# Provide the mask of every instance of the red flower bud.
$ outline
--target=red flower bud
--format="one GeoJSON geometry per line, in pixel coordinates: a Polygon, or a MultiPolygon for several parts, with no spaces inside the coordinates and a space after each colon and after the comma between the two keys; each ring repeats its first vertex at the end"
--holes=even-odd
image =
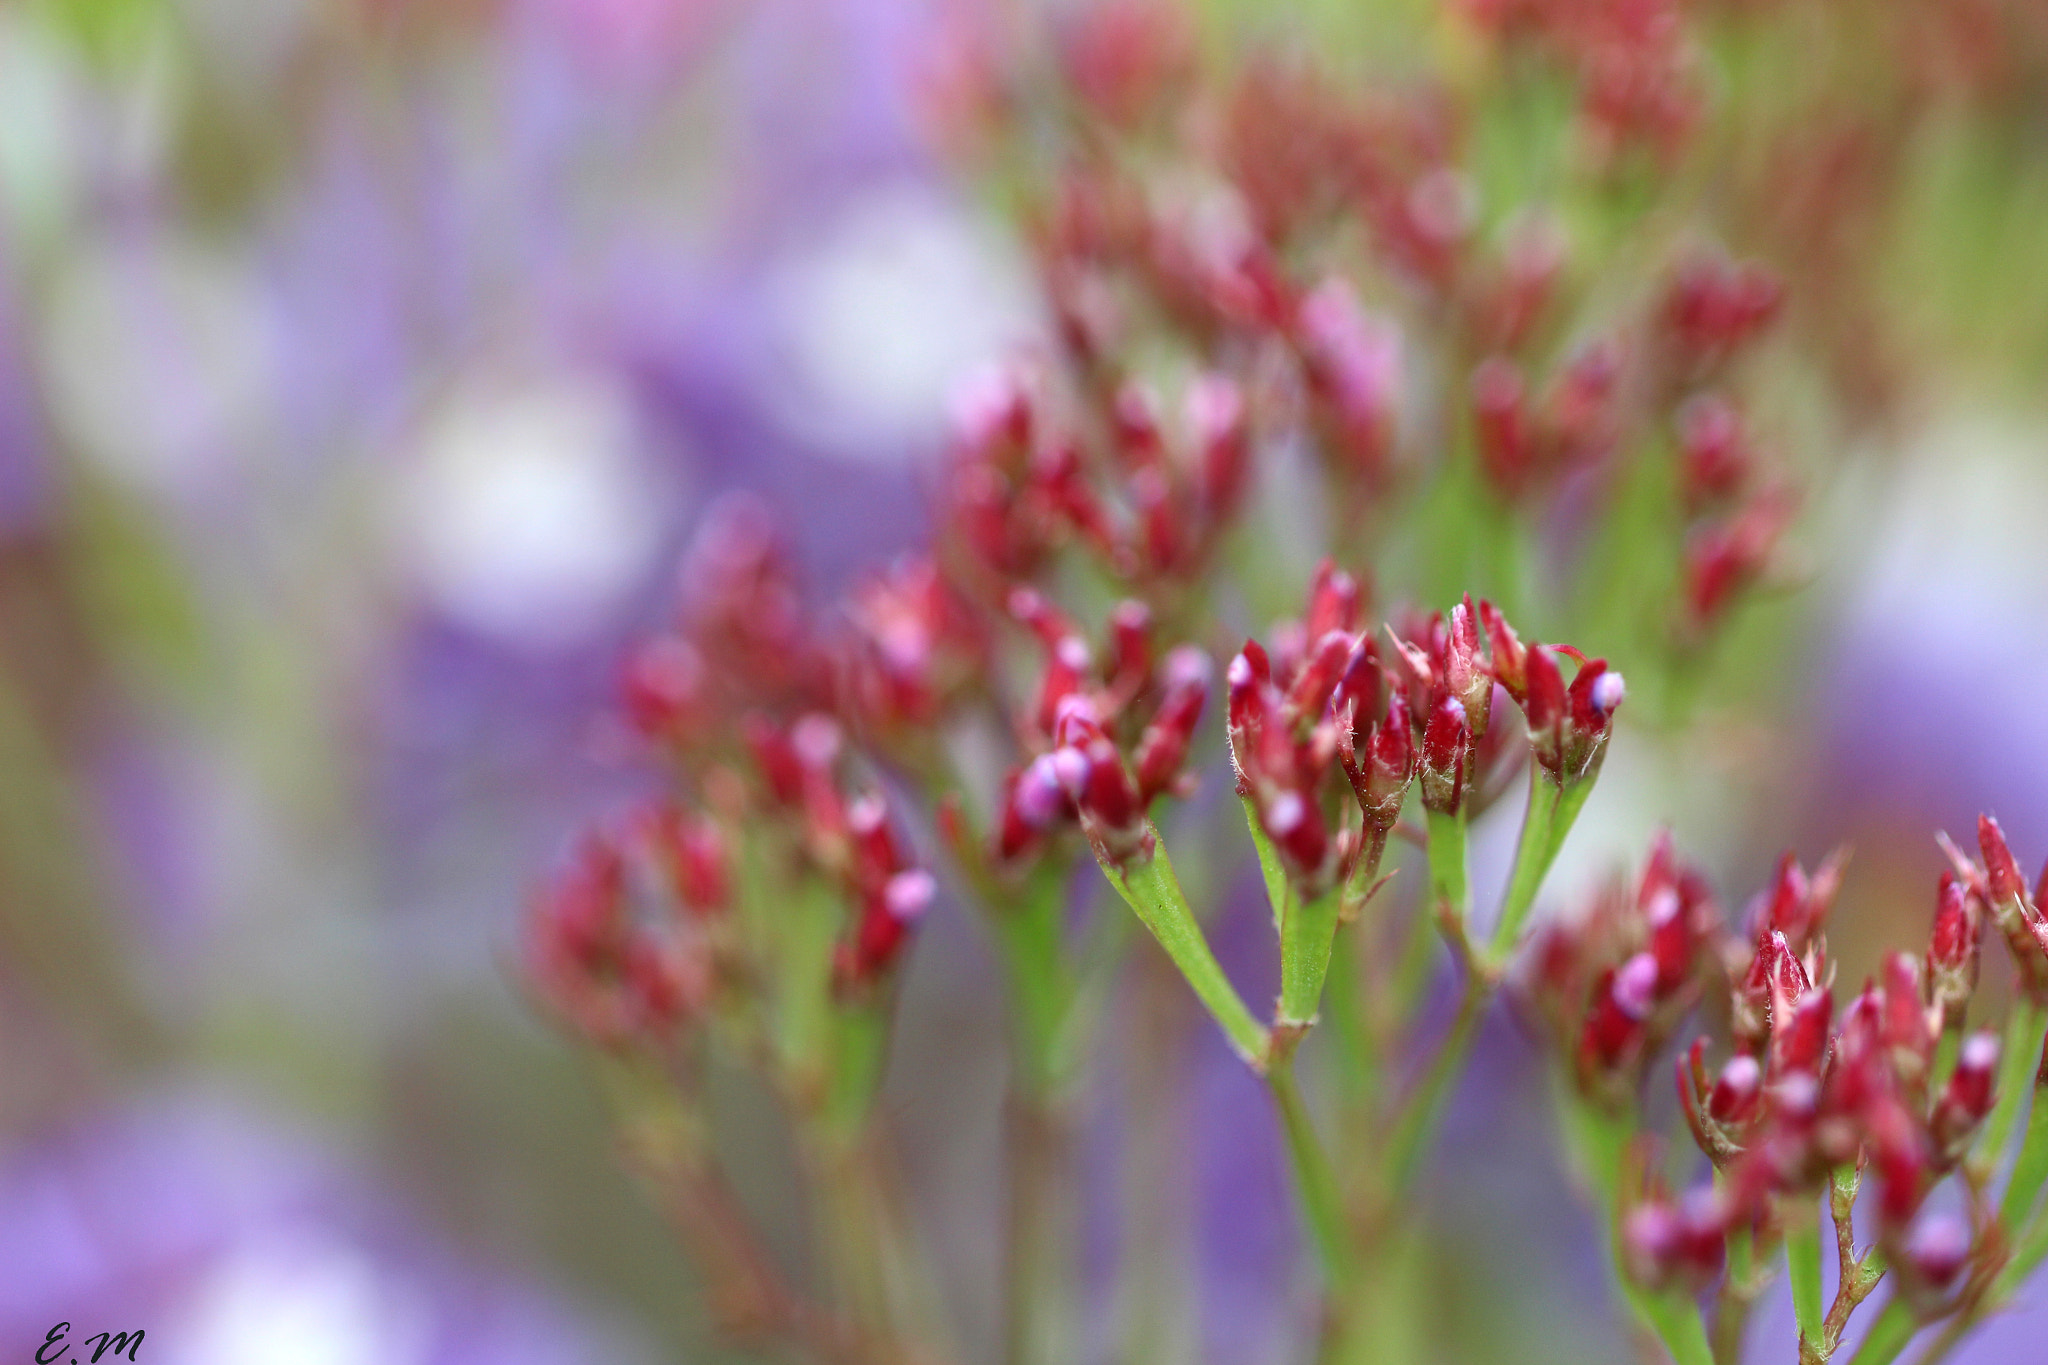
{"type": "Polygon", "coordinates": [[[889,821],[886,801],[879,792],[868,792],[846,805],[845,825],[851,841],[852,854],[849,875],[854,885],[864,891],[871,891],[879,887],[904,866],[906,861],[889,821]]]}
{"type": "Polygon", "coordinates": [[[997,852],[1000,859],[1011,860],[1020,856],[1036,844],[1045,833],[1063,820],[1075,817],[1074,807],[1059,779],[1051,754],[1041,754],[1025,767],[1011,775],[998,821],[997,852]]]}
{"type": "Polygon", "coordinates": [[[1944,871],[1940,879],[1929,954],[1933,1002],[1945,1012],[1964,1006],[1975,991],[1980,966],[1983,916],[1980,902],[1952,872],[1944,871]]]}
{"type": "Polygon", "coordinates": [[[1630,1210],[1623,1221],[1622,1240],[1630,1275],[1638,1282],[1655,1289],[1677,1284],[1696,1291],[1719,1277],[1725,1264],[1728,1219],[1725,1202],[1711,1189],[1703,1188],[1691,1192],[1676,1206],[1667,1199],[1652,1199],[1630,1210]]]}
{"type": "Polygon", "coordinates": [[[1999,1038],[1988,1030],[1972,1033],[1963,1043],[1951,1078],[1935,1108],[1928,1128],[1944,1164],[1960,1157],[1977,1129],[1989,1113],[1995,1100],[1995,1082],[2001,1047],[1999,1038]]]}
{"type": "Polygon", "coordinates": [[[1792,518],[1793,500],[1784,489],[1764,489],[1726,520],[1696,526],[1685,546],[1685,592],[1694,630],[1713,625],[1723,616],[1739,592],[1757,580],[1769,564],[1777,544],[1792,518]]]}
{"type": "Polygon", "coordinates": [[[1996,820],[1988,815],[1979,815],[1978,838],[1992,904],[2003,914],[2007,905],[2023,901],[2026,897],[2026,887],[2018,865],[1996,820]]]}
{"type": "Polygon", "coordinates": [[[1750,460],[1735,407],[1718,394],[1706,394],[1688,400],[1678,412],[1682,492],[1687,508],[1697,510],[1736,494],[1749,474],[1750,460]]]}
{"type": "Polygon", "coordinates": [[[1782,856],[1767,898],[1752,917],[1752,933],[1759,935],[1770,930],[1783,933],[1794,953],[1802,953],[1816,941],[1839,889],[1847,852],[1838,849],[1809,876],[1800,866],[1790,850],[1782,856]]]}
{"type": "Polygon", "coordinates": [[[1154,658],[1152,610],[1141,601],[1126,599],[1113,608],[1109,617],[1110,643],[1106,679],[1113,692],[1121,698],[1133,695],[1143,688],[1152,670],[1154,658]]]}
{"type": "Polygon", "coordinates": [[[1266,802],[1260,812],[1261,822],[1294,877],[1305,884],[1316,887],[1327,877],[1334,848],[1322,812],[1318,806],[1295,791],[1282,790],[1266,802]]]}
{"type": "Polygon", "coordinates": [[[1149,388],[1135,381],[1127,381],[1118,388],[1111,407],[1110,423],[1113,446],[1118,457],[1128,468],[1139,469],[1157,465],[1163,457],[1164,445],[1156,413],[1156,398],[1149,388]]]}
{"type": "Polygon", "coordinates": [[[1464,708],[1476,739],[1485,733],[1494,682],[1494,678],[1480,652],[1479,624],[1468,594],[1450,613],[1445,643],[1444,683],[1464,708]]]}
{"type": "Polygon", "coordinates": [[[1433,704],[1423,738],[1420,774],[1422,798],[1427,809],[1440,813],[1457,814],[1465,798],[1472,737],[1464,707],[1454,698],[1446,694],[1433,704]]]}
{"type": "Polygon", "coordinates": [[[1555,780],[1562,780],[1568,695],[1554,653],[1547,646],[1534,645],[1527,652],[1527,694],[1523,704],[1534,756],[1539,766],[1555,780]]]}
{"type": "Polygon", "coordinates": [[[1319,563],[1311,586],[1308,611],[1304,623],[1309,639],[1318,640],[1334,630],[1354,635],[1358,630],[1358,619],[1361,607],[1361,594],[1357,580],[1349,573],[1337,568],[1331,559],[1326,558],[1319,563]]]}
{"type": "Polygon", "coordinates": [[[1762,1068],[1753,1056],[1737,1054],[1724,1066],[1707,1100],[1707,1112],[1718,1123],[1730,1126],[1740,1125],[1756,1112],[1762,1091],[1762,1068]]]}
{"type": "Polygon", "coordinates": [[[624,704],[629,721],[643,736],[655,739],[674,739],[688,736],[704,718],[706,674],[701,656],[688,642],[677,636],[662,636],[645,644],[627,661],[623,681],[624,704]]]}
{"type": "Polygon", "coordinates": [[[1528,698],[1528,651],[1498,609],[1490,601],[1482,600],[1478,606],[1478,613],[1484,625],[1491,649],[1491,674],[1518,704],[1526,705],[1528,698]]]}
{"type": "Polygon", "coordinates": [[[866,899],[850,942],[841,944],[835,963],[835,980],[841,989],[857,988],[875,982],[895,964],[907,942],[910,932],[934,898],[936,887],[931,875],[922,869],[909,869],[892,876],[879,890],[866,899]]]}
{"type": "Polygon", "coordinates": [[[1884,960],[1880,1038],[1902,1078],[1917,1086],[1931,1060],[1937,1032],[1927,1012],[1919,963],[1910,953],[1890,952],[1884,960]]]}
{"type": "Polygon", "coordinates": [[[2048,1000],[2048,923],[2030,897],[2016,861],[1997,822],[1987,815],[1979,819],[1979,842],[1984,861],[1984,883],[1992,914],[2007,939],[2019,971],[2021,988],[2037,1001],[2048,1000]]]}
{"type": "Polygon", "coordinates": [[[1085,740],[1086,749],[1070,744],[1054,752],[1053,759],[1056,774],[1078,810],[1085,830],[1101,856],[1119,865],[1150,854],[1152,838],[1142,801],[1115,745],[1098,731],[1085,740]]]}
{"type": "Polygon", "coordinates": [[[1366,821],[1383,834],[1397,822],[1406,789],[1414,774],[1416,755],[1406,688],[1397,682],[1390,691],[1386,715],[1381,721],[1339,733],[1339,752],[1366,821]]]}
{"type": "Polygon", "coordinates": [[[1255,642],[1247,641],[1244,650],[1232,660],[1226,671],[1227,703],[1227,732],[1239,793],[1249,795],[1251,773],[1266,729],[1278,724],[1277,716],[1269,715],[1268,676],[1265,653],[1255,642]]]}
{"type": "Polygon", "coordinates": [[[1611,1071],[1632,1059],[1647,1032],[1647,1021],[1655,1006],[1658,971],[1655,959],[1649,953],[1639,953],[1617,968],[1607,970],[1596,980],[1592,1004],[1587,1014],[1581,1038],[1581,1064],[1598,1071],[1611,1071]]]}
{"type": "Polygon", "coordinates": [[[703,916],[715,915],[727,907],[730,889],[724,837],[712,821],[680,810],[654,810],[647,831],[653,842],[655,851],[670,876],[677,899],[688,910],[703,916]]]}
{"type": "Polygon", "coordinates": [[[1938,1293],[1947,1289],[1960,1275],[1968,1263],[1972,1249],[1972,1239],[1967,1225],[1953,1214],[1923,1216],[1908,1234],[1903,1250],[1903,1264],[1912,1279],[1927,1290],[1938,1293]]]}
{"type": "Polygon", "coordinates": [[[1525,383],[1518,368],[1507,358],[1496,356],[1481,363],[1472,375],[1471,388],[1474,421],[1481,464],[1499,494],[1511,500],[1521,496],[1535,473],[1536,439],[1525,383]]]}
{"type": "Polygon", "coordinates": [[[1212,526],[1230,518],[1241,501],[1248,475],[1250,450],[1244,398],[1234,382],[1218,374],[1202,374],[1189,386],[1186,405],[1200,472],[1202,504],[1212,526]]]}
{"type": "Polygon", "coordinates": [[[1132,760],[1141,801],[1147,805],[1160,794],[1174,787],[1180,776],[1207,696],[1209,663],[1206,655],[1191,646],[1182,646],[1167,657],[1165,672],[1167,679],[1159,710],[1141,735],[1132,760]]]}
{"type": "Polygon", "coordinates": [[[1667,887],[1655,891],[1643,914],[1649,931],[1649,950],[1657,965],[1659,991],[1674,992],[1691,977],[1699,941],[1696,924],[1687,904],[1675,888],[1667,887]]]}
{"type": "Polygon", "coordinates": [[[1826,989],[1809,989],[1792,1001],[1789,1012],[1774,1009],[1771,1061],[1774,1075],[1801,1072],[1819,1075],[1829,1048],[1833,1003],[1831,994],[1826,989]]]}
{"type": "Polygon", "coordinates": [[[1353,737],[1363,735],[1378,719],[1383,709],[1385,684],[1377,650],[1371,634],[1361,634],[1356,639],[1331,698],[1331,709],[1340,722],[1348,724],[1353,737]]]}
{"type": "Polygon", "coordinates": [[[1282,722],[1288,730],[1297,733],[1323,716],[1352,656],[1356,637],[1334,628],[1316,639],[1287,692],[1282,708],[1282,722]]]}
{"type": "Polygon", "coordinates": [[[1735,991],[1731,1011],[1731,1025],[1738,1039],[1753,1046],[1761,1046],[1780,1023],[1787,1021],[1794,1003],[1812,987],[1804,968],[1780,932],[1774,930],[1759,942],[1747,972],[1735,991]]]}

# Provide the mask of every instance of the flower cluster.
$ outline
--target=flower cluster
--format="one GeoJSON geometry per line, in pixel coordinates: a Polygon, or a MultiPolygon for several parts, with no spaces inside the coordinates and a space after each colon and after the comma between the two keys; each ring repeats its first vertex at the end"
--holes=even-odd
{"type": "Polygon", "coordinates": [[[1009,1313],[1015,1360],[1049,1361],[1059,1275],[1068,1087],[1090,1058],[1125,940],[1070,898],[1091,858],[1271,1098],[1323,1279],[1326,1358],[1370,1359],[1383,1239],[1415,1232],[1409,1193],[1484,1015],[1505,979],[1556,1045],[1579,1160],[1603,1197],[1631,1314],[1685,1364],[1733,1357],[1764,1266],[1783,1247],[1812,1358],[1825,1359],[1884,1264],[1900,1289],[1881,1322],[1974,1322],[2048,1249],[2029,1220],[2048,1162],[2048,1119],[1995,1209],[1990,1188],[2048,1016],[2048,929],[1992,826],[1946,881],[1926,962],[1900,955],[1838,1011],[1824,930],[1843,867],[1785,861],[1738,933],[1728,929],[1705,879],[1660,838],[1638,880],[1530,933],[1537,897],[1602,769],[1627,687],[1603,657],[1519,634],[1512,619],[1611,650],[1658,699],[1776,567],[1797,502],[1750,400],[1785,294],[1762,264],[1661,232],[1619,269],[1600,246],[1642,226],[1609,177],[1669,165],[1706,109],[1689,13],[1677,5],[1491,0],[1462,8],[1522,80],[1521,46],[1570,74],[1581,126],[1611,154],[1557,203],[1483,170],[1490,107],[1483,81],[1364,87],[1273,51],[1211,69],[1183,13],[1145,0],[1110,0],[1061,19],[1047,51],[954,52],[943,94],[974,135],[954,141],[1013,193],[1050,327],[962,390],[932,481],[933,538],[822,607],[807,598],[765,516],[745,502],[714,510],[685,561],[681,614],[627,662],[621,710],[668,789],[657,803],[590,837],[531,917],[529,962],[544,999],[617,1061],[715,1053],[755,1069],[781,1094],[822,1194],[851,1193],[855,1229],[821,1228],[831,1303],[782,1316],[844,1360],[912,1359],[907,1247],[874,1104],[913,928],[941,888],[976,911],[1006,984],[1014,1149],[1009,1313]],[[1205,725],[1223,740],[1280,945],[1274,1009],[1255,1012],[1219,965],[1168,849],[1201,848],[1205,886],[1225,882],[1214,802],[1183,802],[1202,775],[1205,725]],[[1683,1110],[1716,1179],[1674,1198],[1647,1149],[1641,1091],[1692,1011],[1726,1004],[1726,1061],[1698,1043],[1679,1061],[1683,1110]],[[1485,935],[1465,850],[1520,768],[1529,775],[1519,843],[1485,935]],[[2028,1001],[2004,1040],[1967,1031],[1982,931],[1995,922],[2017,954],[2028,1001]],[[1810,1244],[1823,1188],[1847,1230],[1865,1169],[1874,1173],[1876,1251],[1842,1231],[1843,1290],[1823,1317],[1810,1244]],[[1345,1069],[1333,1143],[1298,1088],[1297,1049],[1320,1028],[1345,1069]],[[1298,574],[1319,554],[1301,613],[1229,653],[1247,627],[1303,601],[1298,574]],[[1436,1037],[1439,941],[1460,995],[1451,1025],[1436,1037]],[[1428,876],[1389,882],[1397,840],[1418,846],[1428,876]],[[1713,1349],[1688,1292],[1717,1285],[1713,1349]]]}
{"type": "MultiPolygon", "coordinates": [[[[1023,172],[1024,214],[1054,317],[1055,353],[989,376],[968,397],[945,486],[946,527],[964,574],[992,592],[1006,579],[1036,576],[1063,545],[1079,544],[1114,577],[1157,603],[1186,595],[1211,571],[1254,490],[1257,448],[1298,445],[1316,456],[1334,544],[1351,556],[1372,553],[1424,490],[1470,471],[1537,538],[1557,536],[1555,508],[1595,487],[1656,486],[1666,493],[1634,514],[1654,517],[1674,572],[1638,578],[1676,646],[1693,647],[1771,567],[1795,502],[1783,480],[1770,474],[1743,418],[1744,358],[1780,312],[1781,286],[1762,266],[1695,245],[1677,246],[1619,303],[1593,282],[1562,219],[1546,204],[1481,202],[1453,91],[1355,95],[1309,65],[1258,55],[1219,90],[1190,76],[1188,35],[1172,7],[1122,0],[1073,23],[1045,67],[981,68],[985,162],[1023,172]],[[1048,79],[1072,94],[1073,135],[1048,141],[1025,113],[1023,87],[1048,79]]],[[[1486,6],[1481,26],[1504,33],[1543,32],[1566,43],[1586,72],[1589,107],[1634,128],[1689,63],[1675,6],[1486,6]]],[[[1576,537],[1551,548],[1568,559],[1588,551],[1576,537]]]]}
{"type": "Polygon", "coordinates": [[[2034,1204],[2048,1161],[2048,1141],[2029,1129],[2001,1202],[1991,1192],[2019,1102],[2042,1062],[2044,981],[2048,981],[2048,929],[1995,820],[1979,821],[1980,860],[1948,847],[1956,867],[1941,878],[1926,959],[1898,951],[1885,956],[1879,974],[1838,1009],[1824,929],[1842,877],[1839,855],[1809,874],[1788,854],[1738,935],[1725,927],[1702,877],[1675,861],[1669,837],[1661,835],[1635,888],[1606,895],[1582,915],[1539,936],[1525,963],[1524,997],[1558,1043],[1583,1104],[1626,1116],[1639,1104],[1645,1072],[1693,1006],[1714,989],[1726,990],[1729,1056],[1710,1067],[1708,1040],[1699,1038],[1678,1060],[1678,1093],[1693,1137],[1715,1171],[1713,1184],[1673,1198],[1652,1170],[1622,1192],[1620,1243],[1629,1272],[1652,1291],[1680,1286],[1688,1295],[1719,1284],[1717,1309],[1739,1341],[1742,1315],[1760,1287],[1732,1258],[1761,1263],[1763,1250],[1785,1244],[1802,1312],[1802,1360],[1829,1358],[1856,1307],[1889,1272],[1906,1330],[1939,1319],[1967,1323],[1989,1306],[2037,1216],[2034,1204]],[[2007,1034],[1966,1030],[1986,924],[2005,931],[2024,995],[2007,1034]],[[1833,1306],[1820,1315],[1818,1267],[1799,1258],[1824,1191],[1832,1207],[1843,1265],[1833,1306]],[[1852,1221],[1868,1173],[1875,1249],[1857,1254],[1852,1221]],[[1957,1199],[1937,1193],[1952,1177],[1957,1199]],[[2001,1052],[2016,1050],[2001,1074],[2001,1052]]]}
{"type": "Polygon", "coordinates": [[[979,643],[938,580],[913,564],[899,566],[859,592],[839,633],[827,636],[810,618],[771,524],[757,503],[723,503],[707,521],[685,561],[682,610],[675,625],[638,647],[626,663],[621,686],[622,717],[679,780],[676,793],[655,798],[587,835],[571,864],[537,899],[527,930],[529,971],[547,1004],[585,1035],[609,1047],[665,1046],[707,1010],[759,1008],[777,943],[754,914],[734,914],[737,904],[806,884],[824,888],[847,908],[830,928],[833,987],[855,995],[885,984],[937,887],[906,845],[877,770],[851,755],[840,715],[875,725],[930,713],[979,643]]]}

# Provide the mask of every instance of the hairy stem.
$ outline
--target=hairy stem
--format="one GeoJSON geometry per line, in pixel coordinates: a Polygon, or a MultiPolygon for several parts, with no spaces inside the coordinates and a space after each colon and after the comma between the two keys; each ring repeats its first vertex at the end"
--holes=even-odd
{"type": "Polygon", "coordinates": [[[1265,1077],[1282,1121],[1290,1167],[1313,1242],[1328,1285],[1333,1289],[1354,1285],[1357,1277],[1357,1258],[1345,1212],[1341,1184],[1309,1114],[1297,1082],[1291,1057],[1276,1058],[1265,1077]]]}

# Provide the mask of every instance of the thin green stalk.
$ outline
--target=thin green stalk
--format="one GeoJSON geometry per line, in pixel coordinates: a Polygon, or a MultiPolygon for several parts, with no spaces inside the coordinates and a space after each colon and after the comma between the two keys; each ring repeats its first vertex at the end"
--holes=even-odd
{"type": "Polygon", "coordinates": [[[1038,877],[1024,887],[1016,905],[990,907],[989,919],[995,932],[1008,987],[1017,1085],[1028,1093],[1041,1094],[1054,1087],[1058,1047],[1076,991],[1063,947],[1064,913],[1064,867],[1057,867],[1054,875],[1038,877]]]}
{"type": "MultiPolygon", "coordinates": [[[[1461,1073],[1491,992],[1489,981],[1476,974],[1470,978],[1450,1030],[1398,1117],[1387,1147],[1385,1171],[1389,1189],[1400,1190],[1412,1179],[1453,1085],[1461,1073]]],[[[1428,812],[1428,854],[1432,900],[1410,932],[1419,935],[1427,934],[1432,913],[1444,925],[1462,927],[1469,920],[1469,886],[1466,867],[1466,823],[1462,815],[1428,812]]]]}
{"type": "Polygon", "coordinates": [[[843,911],[821,885],[808,878],[797,888],[773,946],[779,953],[781,989],[777,1002],[776,1033],[781,1062],[798,1091],[816,1093],[829,1083],[834,1036],[834,1004],[832,996],[832,959],[843,911]]]}
{"type": "Polygon", "coordinates": [[[1281,989],[1275,1023],[1283,1028],[1303,1029],[1317,1021],[1340,923],[1357,915],[1374,883],[1385,847],[1386,833],[1370,834],[1349,877],[1303,904],[1289,887],[1280,933],[1281,989]]]}
{"type": "Polygon", "coordinates": [[[1823,1289],[1818,1204],[1810,1198],[1804,1201],[1786,1200],[1784,1248],[1796,1319],[1803,1343],[1810,1344],[1816,1351],[1822,1348],[1824,1337],[1823,1289]]]}
{"type": "Polygon", "coordinates": [[[1469,885],[1467,871],[1467,825],[1462,813],[1452,815],[1429,810],[1427,814],[1428,844],[1427,850],[1431,888],[1431,906],[1441,912],[1445,906],[1460,925],[1469,921],[1469,885]]]}
{"type": "Polygon", "coordinates": [[[1876,1320],[1851,1360],[1849,1365],[1891,1365],[1910,1343],[1921,1323],[1901,1297],[1894,1293],[1876,1320]]]}
{"type": "Polygon", "coordinates": [[[2003,1158],[2023,1099],[2031,1093],[2045,1038],[2048,1038],[2048,1013],[2023,995],[2014,1005],[2007,1026],[2001,1058],[1997,1097],[1979,1148],[1980,1156],[1994,1171],[2003,1158]]]}
{"type": "Polygon", "coordinates": [[[1710,1344],[1716,1365],[1740,1365],[1748,1322],[1759,1286],[1753,1267],[1753,1235],[1747,1227],[1731,1230],[1727,1243],[1727,1270],[1717,1295],[1710,1344]]]}
{"type": "Polygon", "coordinates": [[[1070,1233],[1066,1195],[1069,1139],[1064,1113],[1050,1097],[1013,1095],[1008,1112],[1010,1173],[1005,1358],[1007,1365],[1050,1365],[1070,1357],[1064,1329],[1071,1311],[1066,1254],[1070,1233]]]}
{"type": "Polygon", "coordinates": [[[1329,1287],[1351,1287],[1357,1280],[1356,1256],[1344,1211],[1341,1183],[1317,1133],[1295,1079],[1292,1057],[1276,1059],[1266,1077],[1282,1121],[1291,1170],[1308,1227],[1329,1287]]]}
{"type": "Polygon", "coordinates": [[[1563,786],[1551,827],[1546,871],[1561,851],[1562,846],[1594,788],[1594,775],[1588,774],[1563,786]]]}
{"type": "Polygon", "coordinates": [[[1157,940],[1225,1034],[1235,1051],[1257,1071],[1265,1066],[1269,1036],[1226,977],[1176,879],[1164,844],[1154,831],[1154,853],[1122,867],[1104,863],[1105,874],[1157,940]]]}
{"type": "Polygon", "coordinates": [[[814,1132],[809,1143],[813,1191],[818,1201],[817,1234],[824,1249],[836,1297],[843,1311],[864,1337],[885,1343],[896,1338],[895,1317],[887,1270],[892,1258],[885,1244],[885,1224],[880,1214],[878,1191],[872,1187],[871,1171],[861,1157],[859,1142],[814,1132]]]}
{"type": "Polygon", "coordinates": [[[1439,935],[1436,930],[1433,902],[1426,902],[1419,906],[1404,932],[1389,994],[1391,1009],[1386,1012],[1393,1022],[1404,1022],[1413,1016],[1430,981],[1439,935]]]}
{"type": "Polygon", "coordinates": [[[1341,885],[1334,885],[1307,902],[1295,901],[1284,925],[1280,942],[1281,989],[1275,1023],[1284,1027],[1305,1028],[1315,1022],[1318,1015],[1336,933],[1343,890],[1341,885]]]}
{"type": "Polygon", "coordinates": [[[2001,1276],[1996,1297],[2002,1300],[2020,1285],[2048,1256],[2048,1216],[2037,1219],[2021,1236],[2012,1259],[2001,1276]]]}
{"type": "Polygon", "coordinates": [[[1347,1138],[1364,1130],[1380,1091],[1381,1079],[1378,1055],[1370,1040],[1361,993],[1364,989],[1358,954],[1358,930],[1340,934],[1334,944],[1325,991],[1333,1063],[1347,1121],[1343,1126],[1347,1138]]]}
{"type": "Polygon", "coordinates": [[[2016,1235],[2032,1218],[2039,1193],[2044,1183],[2048,1181],[2048,1100],[2037,1069],[2027,1124],[2023,1132],[2010,1181],[2001,1202],[2000,1219],[2010,1235],[2016,1235]]]}
{"type": "Polygon", "coordinates": [[[1065,1172],[1067,1144],[1059,1097],[1059,1048],[1076,991],[1063,949],[1065,867],[1052,862],[1023,887],[1015,905],[989,907],[1009,987],[1013,1061],[1005,1123],[1008,1136],[1005,1357],[1006,1365],[1051,1365],[1065,1349],[1057,1334],[1067,1315],[1065,1172]]]}
{"type": "Polygon", "coordinates": [[[1713,1365],[1713,1354],[1698,1307],[1677,1291],[1650,1291],[1635,1283],[1626,1273],[1620,1240],[1619,1199],[1625,1156],[1632,1130],[1629,1118],[1606,1112],[1574,1095],[1564,1101],[1571,1140],[1581,1168],[1597,1193],[1610,1251],[1610,1261],[1616,1286],[1640,1326],[1656,1336],[1678,1365],[1713,1365]]]}
{"type": "Polygon", "coordinates": [[[836,1134],[858,1134],[866,1125],[885,1073],[894,1003],[885,996],[853,1005],[840,1012],[830,1084],[826,1092],[825,1119],[836,1134]]]}
{"type": "Polygon", "coordinates": [[[1264,828],[1254,801],[1248,797],[1240,797],[1247,823],[1259,861],[1262,877],[1274,919],[1276,934],[1285,940],[1293,894],[1285,869],[1277,850],[1264,828]]]}
{"type": "Polygon", "coordinates": [[[1554,837],[1563,796],[1562,788],[1546,779],[1540,765],[1530,761],[1530,793],[1510,878],[1492,940],[1491,955],[1496,961],[1504,959],[1512,949],[1561,842],[1554,837]]]}
{"type": "Polygon", "coordinates": [[[1470,980],[1450,1030],[1400,1114],[1387,1147],[1386,1182],[1389,1191],[1405,1190],[1414,1178],[1457,1078],[1462,1074],[1491,992],[1481,981],[1470,980]]]}

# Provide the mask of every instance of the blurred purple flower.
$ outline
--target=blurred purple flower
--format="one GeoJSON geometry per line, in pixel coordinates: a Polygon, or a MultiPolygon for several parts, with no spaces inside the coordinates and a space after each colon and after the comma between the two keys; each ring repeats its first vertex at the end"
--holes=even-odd
{"type": "Polygon", "coordinates": [[[55,1323],[69,1321],[74,1340],[104,1329],[147,1331],[146,1357],[166,1365],[582,1365],[645,1358],[634,1343],[561,1305],[536,1283],[465,1259],[334,1156],[228,1106],[185,1095],[102,1116],[15,1152],[0,1170],[0,1338],[38,1343],[55,1323]]]}

